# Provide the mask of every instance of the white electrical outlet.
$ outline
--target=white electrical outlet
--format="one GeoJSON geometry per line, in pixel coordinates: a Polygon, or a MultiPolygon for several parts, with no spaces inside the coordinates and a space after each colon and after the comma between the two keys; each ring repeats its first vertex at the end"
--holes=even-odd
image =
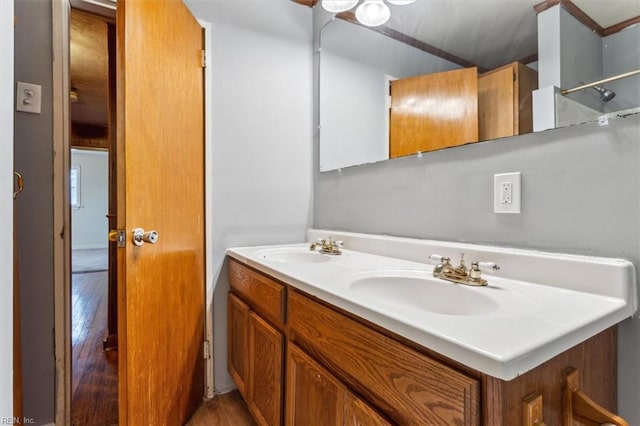
{"type": "Polygon", "coordinates": [[[494,174],[494,213],[521,213],[521,172],[516,172],[512,173],[494,174]]]}
{"type": "Polygon", "coordinates": [[[505,182],[501,182],[500,189],[500,204],[511,204],[512,202],[512,185],[510,181],[503,181],[505,182]]]}

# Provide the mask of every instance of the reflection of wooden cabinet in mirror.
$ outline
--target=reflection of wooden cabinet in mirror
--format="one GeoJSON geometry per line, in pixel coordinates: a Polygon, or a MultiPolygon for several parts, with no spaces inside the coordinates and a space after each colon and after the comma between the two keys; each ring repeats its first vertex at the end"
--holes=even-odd
{"type": "Polygon", "coordinates": [[[483,74],[478,79],[479,140],[488,140],[533,132],[532,99],[532,91],[538,88],[538,76],[536,71],[518,62],[514,62],[483,74]]]}
{"type": "Polygon", "coordinates": [[[389,146],[390,158],[393,158],[460,145],[478,140],[478,80],[476,67],[424,75],[391,81],[391,100],[389,146]]]}

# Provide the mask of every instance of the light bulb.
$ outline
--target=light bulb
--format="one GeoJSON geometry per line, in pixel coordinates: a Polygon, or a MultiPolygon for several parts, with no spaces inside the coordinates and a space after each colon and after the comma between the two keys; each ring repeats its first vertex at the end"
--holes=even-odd
{"type": "Polygon", "coordinates": [[[387,0],[388,2],[388,3],[396,5],[407,5],[412,3],[416,1],[414,0],[387,0]]]}
{"type": "Polygon", "coordinates": [[[390,10],[388,6],[382,2],[384,0],[365,0],[356,10],[355,14],[358,21],[364,25],[372,27],[381,25],[388,21],[390,17],[390,10]]]}
{"type": "Polygon", "coordinates": [[[357,4],[359,0],[322,0],[322,7],[329,12],[338,13],[346,11],[352,8],[357,4]]]}

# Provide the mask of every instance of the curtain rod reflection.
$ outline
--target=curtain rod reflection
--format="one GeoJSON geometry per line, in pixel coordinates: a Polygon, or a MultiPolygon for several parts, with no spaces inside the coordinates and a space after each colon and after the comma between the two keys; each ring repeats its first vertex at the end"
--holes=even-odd
{"type": "Polygon", "coordinates": [[[640,74],[640,69],[628,72],[621,74],[596,81],[591,83],[585,84],[569,89],[565,89],[561,90],[561,94],[566,95],[578,91],[595,86],[613,81],[632,76],[633,75],[640,74]]]}

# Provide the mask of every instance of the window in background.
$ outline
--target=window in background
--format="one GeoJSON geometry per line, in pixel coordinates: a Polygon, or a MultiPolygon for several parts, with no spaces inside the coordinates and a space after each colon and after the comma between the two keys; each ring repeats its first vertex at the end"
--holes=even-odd
{"type": "Polygon", "coordinates": [[[81,207],[80,202],[81,202],[80,197],[80,166],[72,166],[70,172],[70,197],[71,207],[77,209],[81,207]]]}

